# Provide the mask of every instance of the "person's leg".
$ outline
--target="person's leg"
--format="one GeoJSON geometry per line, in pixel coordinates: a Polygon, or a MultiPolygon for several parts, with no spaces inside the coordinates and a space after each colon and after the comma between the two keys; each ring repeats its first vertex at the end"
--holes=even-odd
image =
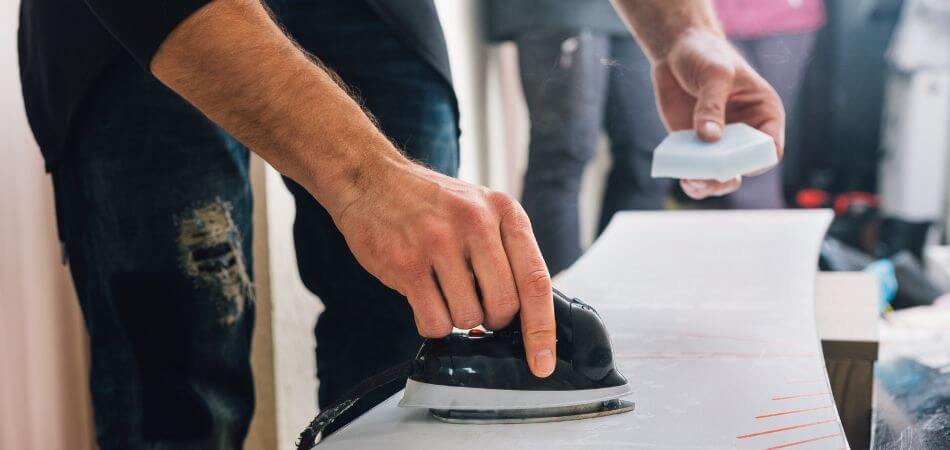
{"type": "Polygon", "coordinates": [[[101,449],[241,449],[253,411],[254,396],[249,357],[254,311],[251,263],[251,193],[247,178],[247,150],[122,54],[87,97],[68,143],[69,157],[54,172],[58,224],[91,342],[91,387],[98,443],[101,449]]]}
{"type": "MultiPolygon", "coordinates": [[[[784,103],[787,117],[792,115],[795,110],[803,76],[814,42],[815,32],[771,36],[751,40],[734,42],[746,55],[757,70],[776,90],[784,103]]],[[[765,173],[757,176],[744,177],[742,186],[735,192],[725,198],[731,207],[738,209],[784,208],[786,204],[782,188],[782,173],[781,164],[765,173]]]]}
{"type": "MultiPolygon", "coordinates": [[[[418,56],[396,38],[390,29],[362,2],[307,2],[287,2],[281,15],[290,33],[305,48],[338,74],[375,118],[383,132],[413,159],[445,174],[456,176],[458,163],[458,138],[457,115],[451,86],[418,56]]],[[[343,395],[361,380],[414,356],[422,341],[414,324],[410,308],[405,298],[385,286],[359,265],[327,212],[298,184],[288,181],[288,185],[295,196],[297,212],[294,233],[300,275],[306,286],[320,298],[325,306],[316,326],[319,405],[325,407],[343,395]]],[[[324,431],[326,435],[402,387],[396,383],[380,390],[358,404],[324,431]]]]}
{"type": "Polygon", "coordinates": [[[666,130],[659,115],[653,90],[651,66],[646,56],[630,35],[611,36],[611,62],[606,106],[605,125],[610,140],[613,162],[605,189],[599,230],[603,230],[617,211],[628,210],[662,209],[671,186],[669,180],[651,178],[652,152],[666,135],[666,130]]]}
{"type": "Polygon", "coordinates": [[[578,196],[584,168],[594,155],[602,121],[606,84],[607,36],[588,32],[540,31],[520,36],[517,40],[521,78],[531,124],[528,166],[525,174],[522,203],[530,219],[541,251],[551,273],[555,274],[571,265],[581,254],[578,208],[578,196]]]}

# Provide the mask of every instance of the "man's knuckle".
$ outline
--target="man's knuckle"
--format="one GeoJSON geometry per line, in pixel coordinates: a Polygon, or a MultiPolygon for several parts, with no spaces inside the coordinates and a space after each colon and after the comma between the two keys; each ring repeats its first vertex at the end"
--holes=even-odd
{"type": "Polygon", "coordinates": [[[485,230],[489,228],[491,221],[491,215],[489,210],[484,205],[477,203],[470,203],[460,211],[459,218],[465,226],[477,231],[485,230]]]}
{"type": "Polygon", "coordinates": [[[513,213],[519,209],[517,201],[512,197],[505,193],[497,191],[490,191],[487,195],[489,201],[499,214],[503,217],[513,213]]]}
{"type": "Polygon", "coordinates": [[[434,225],[427,228],[423,237],[426,247],[431,248],[444,248],[449,242],[451,238],[451,234],[447,228],[441,225],[434,225]]]}
{"type": "Polygon", "coordinates": [[[394,265],[400,270],[405,273],[414,272],[418,270],[422,264],[421,263],[421,259],[414,253],[407,252],[396,255],[394,265]]]}
{"type": "Polygon", "coordinates": [[[730,80],[734,78],[736,74],[735,68],[732,64],[728,64],[722,61],[712,61],[703,67],[703,71],[705,76],[718,78],[726,80],[730,80]]]}
{"type": "Polygon", "coordinates": [[[510,204],[514,203],[513,197],[503,192],[499,191],[490,190],[485,194],[489,201],[497,207],[503,207],[510,204]]]}
{"type": "Polygon", "coordinates": [[[439,314],[430,307],[421,307],[416,312],[416,316],[418,321],[417,328],[422,336],[432,338],[439,338],[448,335],[452,329],[452,325],[451,321],[439,314]]]}
{"type": "Polygon", "coordinates": [[[437,338],[441,338],[446,336],[450,334],[452,330],[452,325],[449,321],[440,320],[430,325],[428,337],[437,338]]]}
{"type": "Polygon", "coordinates": [[[510,234],[512,232],[516,233],[529,234],[532,232],[530,220],[522,207],[516,203],[507,209],[501,212],[501,221],[503,225],[510,234]]]}
{"type": "Polygon", "coordinates": [[[543,269],[535,269],[525,276],[524,284],[526,289],[525,295],[527,300],[533,301],[542,300],[549,300],[552,290],[552,284],[550,276],[547,270],[543,269]]]}
{"type": "Polygon", "coordinates": [[[408,249],[401,245],[389,245],[379,250],[379,255],[392,261],[393,261],[393,266],[400,269],[405,268],[410,262],[414,262],[415,252],[408,249]]]}
{"type": "Polygon", "coordinates": [[[540,325],[524,331],[525,339],[530,342],[540,342],[554,340],[556,337],[556,333],[553,325],[540,325]]]}
{"type": "Polygon", "coordinates": [[[483,319],[482,312],[476,309],[467,309],[457,313],[454,319],[454,325],[459,328],[466,329],[474,328],[482,323],[483,319]]]}
{"type": "Polygon", "coordinates": [[[492,301],[493,308],[498,313],[505,316],[512,315],[518,312],[520,306],[520,302],[516,292],[510,291],[496,296],[492,301]]]}
{"type": "Polygon", "coordinates": [[[415,256],[410,256],[396,263],[397,267],[409,284],[413,286],[417,286],[423,283],[430,276],[430,269],[427,264],[424,263],[422,258],[415,256]]]}
{"type": "Polygon", "coordinates": [[[421,336],[427,338],[436,338],[440,337],[430,325],[423,323],[419,323],[417,326],[418,331],[421,336]]]}

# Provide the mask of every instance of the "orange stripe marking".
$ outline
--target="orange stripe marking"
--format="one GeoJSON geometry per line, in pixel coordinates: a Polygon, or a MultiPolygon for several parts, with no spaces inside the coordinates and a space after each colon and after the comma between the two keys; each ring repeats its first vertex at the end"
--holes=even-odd
{"type": "Polygon", "coordinates": [[[786,427],[763,431],[759,432],[736,436],[736,439],[744,439],[754,437],[786,431],[797,429],[805,428],[818,425],[833,422],[837,419],[827,419],[827,420],[797,425],[786,427]]]}
{"type": "Polygon", "coordinates": [[[770,447],[765,450],[776,450],[804,444],[817,441],[831,438],[841,436],[841,433],[836,433],[834,434],[826,435],[804,440],[793,442],[788,443],[777,446],[770,447]]]}
{"type": "Polygon", "coordinates": [[[750,352],[715,352],[693,351],[686,351],[682,352],[643,352],[622,354],[616,354],[613,356],[617,359],[623,358],[628,359],[674,359],[695,358],[699,359],[706,358],[744,358],[753,359],[776,358],[799,358],[808,359],[817,358],[818,354],[804,353],[772,353],[750,352]]]}
{"type": "Polygon", "coordinates": [[[722,335],[699,333],[681,333],[682,336],[697,338],[710,339],[717,339],[737,341],[745,342],[762,343],[772,343],[774,342],[761,339],[741,337],[722,335]]]}
{"type": "Polygon", "coordinates": [[[786,411],[755,416],[756,419],[759,419],[786,415],[805,412],[827,409],[831,408],[831,406],[824,406],[821,407],[802,409],[786,411]]]}
{"type": "Polygon", "coordinates": [[[815,397],[819,396],[830,395],[830,392],[823,392],[819,393],[815,393],[795,395],[779,397],[774,397],[770,400],[782,400],[800,398],[815,397]]]}

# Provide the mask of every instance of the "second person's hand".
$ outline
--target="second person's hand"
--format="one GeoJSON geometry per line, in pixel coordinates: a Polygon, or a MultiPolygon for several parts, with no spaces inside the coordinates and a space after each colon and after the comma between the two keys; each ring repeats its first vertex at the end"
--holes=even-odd
{"type": "MultiPolygon", "coordinates": [[[[670,47],[664,58],[654,63],[654,78],[659,108],[664,121],[671,131],[695,129],[700,138],[707,141],[715,141],[721,139],[725,123],[743,122],[772,136],[780,159],[783,153],[785,120],[782,102],[774,90],[738,53],[720,33],[702,30],[683,32],[670,47]]],[[[741,183],[741,177],[724,182],[713,180],[680,180],[685,193],[695,199],[724,195],[737,190],[741,183]]]]}

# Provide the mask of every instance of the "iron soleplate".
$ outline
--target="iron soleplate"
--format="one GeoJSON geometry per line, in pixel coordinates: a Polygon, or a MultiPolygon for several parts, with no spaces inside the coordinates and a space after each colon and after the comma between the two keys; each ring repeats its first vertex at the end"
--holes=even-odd
{"type": "Polygon", "coordinates": [[[633,402],[617,399],[603,401],[578,405],[557,407],[492,410],[464,410],[442,409],[430,409],[431,415],[436,419],[444,422],[460,424],[515,424],[553,422],[575,420],[607,416],[632,411],[636,407],[633,402]]]}

